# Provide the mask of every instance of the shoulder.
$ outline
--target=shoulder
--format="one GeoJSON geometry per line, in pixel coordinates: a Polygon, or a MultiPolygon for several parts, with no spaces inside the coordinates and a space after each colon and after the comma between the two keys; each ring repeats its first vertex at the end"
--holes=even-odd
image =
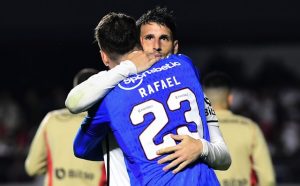
{"type": "Polygon", "coordinates": [[[83,113],[76,114],[72,114],[68,109],[64,108],[63,109],[59,109],[48,112],[44,119],[44,121],[57,120],[67,120],[71,118],[75,118],[77,117],[82,118],[86,115],[83,111],[83,113]]]}
{"type": "Polygon", "coordinates": [[[68,115],[72,114],[68,111],[69,110],[64,108],[62,109],[53,110],[47,113],[46,117],[55,117],[64,115],[68,115]]]}
{"type": "Polygon", "coordinates": [[[248,125],[250,127],[254,127],[258,126],[257,123],[256,123],[251,119],[247,117],[241,115],[233,114],[240,122],[242,124],[248,125]]]}
{"type": "Polygon", "coordinates": [[[166,59],[168,62],[177,63],[179,64],[177,65],[180,65],[189,66],[193,68],[195,67],[191,59],[192,58],[190,58],[187,56],[183,54],[171,54],[173,55],[169,55],[166,59]]]}
{"type": "Polygon", "coordinates": [[[216,110],[216,113],[220,122],[227,123],[233,123],[246,126],[252,125],[256,125],[256,123],[249,118],[234,113],[229,110],[216,110]]]}
{"type": "Polygon", "coordinates": [[[183,54],[173,54],[168,57],[171,59],[176,59],[180,61],[184,61],[192,63],[192,62],[191,58],[183,54]]]}

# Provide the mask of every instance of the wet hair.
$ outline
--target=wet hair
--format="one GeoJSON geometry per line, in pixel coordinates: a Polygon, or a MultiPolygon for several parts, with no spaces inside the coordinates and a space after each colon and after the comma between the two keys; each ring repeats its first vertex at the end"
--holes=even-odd
{"type": "Polygon", "coordinates": [[[157,7],[148,11],[140,17],[137,21],[137,26],[139,34],[140,36],[140,30],[142,25],[148,24],[151,22],[158,23],[156,24],[162,25],[167,27],[171,30],[172,34],[172,38],[173,40],[177,40],[177,35],[176,28],[175,19],[173,15],[173,11],[167,11],[169,10],[165,7],[157,7]]]}
{"type": "Polygon", "coordinates": [[[120,56],[125,54],[132,50],[136,46],[138,42],[138,33],[135,20],[133,17],[120,13],[111,12],[103,17],[95,29],[95,38],[101,50],[105,51],[109,57],[113,60],[117,60],[120,56]]]}

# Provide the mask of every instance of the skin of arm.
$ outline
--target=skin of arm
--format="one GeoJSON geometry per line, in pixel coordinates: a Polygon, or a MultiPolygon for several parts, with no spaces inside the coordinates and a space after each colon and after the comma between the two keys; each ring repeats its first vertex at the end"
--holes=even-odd
{"type": "Polygon", "coordinates": [[[159,165],[166,162],[171,162],[166,166],[162,169],[166,171],[172,168],[177,167],[171,172],[176,173],[183,169],[189,164],[195,161],[200,157],[202,161],[206,163],[216,170],[227,170],[231,163],[231,159],[223,139],[220,138],[221,134],[219,128],[215,126],[209,126],[209,129],[212,134],[219,134],[211,136],[211,143],[203,139],[199,140],[193,138],[187,135],[171,135],[172,138],[177,141],[182,141],[178,145],[159,150],[157,154],[161,155],[173,152],[173,153],[165,157],[158,161],[159,165]]]}

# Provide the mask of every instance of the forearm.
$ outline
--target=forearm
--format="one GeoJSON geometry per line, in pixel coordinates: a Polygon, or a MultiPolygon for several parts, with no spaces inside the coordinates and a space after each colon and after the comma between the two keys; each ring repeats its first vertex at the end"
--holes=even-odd
{"type": "Polygon", "coordinates": [[[108,133],[109,129],[108,124],[105,122],[96,121],[100,118],[94,117],[86,116],[76,136],[74,141],[73,146],[74,155],[79,158],[84,159],[96,161],[100,161],[103,160],[102,143],[103,139],[104,140],[108,133]]]}
{"type": "Polygon", "coordinates": [[[74,141],[73,147],[74,155],[79,158],[94,161],[103,161],[102,151],[101,144],[101,139],[87,133],[80,129],[74,141]]]}
{"type": "Polygon", "coordinates": [[[210,136],[210,142],[205,140],[206,139],[201,139],[203,147],[203,148],[202,152],[200,156],[208,165],[217,170],[227,170],[231,164],[231,158],[228,150],[220,130],[219,127],[218,119],[213,108],[209,99],[205,96],[204,100],[206,113],[206,118],[208,125],[210,136]]]}
{"type": "Polygon", "coordinates": [[[88,160],[97,161],[103,161],[102,142],[104,139],[107,133],[107,127],[103,126],[101,130],[97,124],[82,124],[82,125],[77,134],[74,141],[73,146],[74,155],[79,158],[88,160]]]}
{"type": "Polygon", "coordinates": [[[110,70],[106,71],[102,71],[97,74],[92,76],[87,80],[78,85],[71,90],[66,99],[65,104],[68,109],[73,113],[79,113],[85,111],[106,95],[106,94],[120,82],[130,75],[135,74],[137,71],[135,66],[132,62],[128,61],[124,61],[114,68],[110,70]]]}
{"type": "Polygon", "coordinates": [[[219,127],[213,125],[209,125],[209,129],[210,133],[211,141],[209,142],[203,139],[201,139],[203,146],[203,151],[201,155],[202,160],[206,163],[213,168],[217,170],[226,170],[230,167],[231,163],[231,158],[228,150],[221,133],[219,129],[219,127]]]}

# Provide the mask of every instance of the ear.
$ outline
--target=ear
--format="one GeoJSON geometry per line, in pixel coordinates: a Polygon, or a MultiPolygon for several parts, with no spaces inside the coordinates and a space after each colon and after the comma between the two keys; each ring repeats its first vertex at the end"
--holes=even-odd
{"type": "Polygon", "coordinates": [[[173,52],[175,54],[177,54],[179,46],[178,45],[178,40],[175,40],[173,43],[174,47],[173,52]]]}
{"type": "Polygon", "coordinates": [[[227,100],[228,102],[229,108],[233,103],[233,95],[230,93],[228,96],[227,100]]]}
{"type": "Polygon", "coordinates": [[[108,67],[109,66],[109,62],[107,54],[102,50],[100,50],[100,52],[103,64],[108,67]]]}

